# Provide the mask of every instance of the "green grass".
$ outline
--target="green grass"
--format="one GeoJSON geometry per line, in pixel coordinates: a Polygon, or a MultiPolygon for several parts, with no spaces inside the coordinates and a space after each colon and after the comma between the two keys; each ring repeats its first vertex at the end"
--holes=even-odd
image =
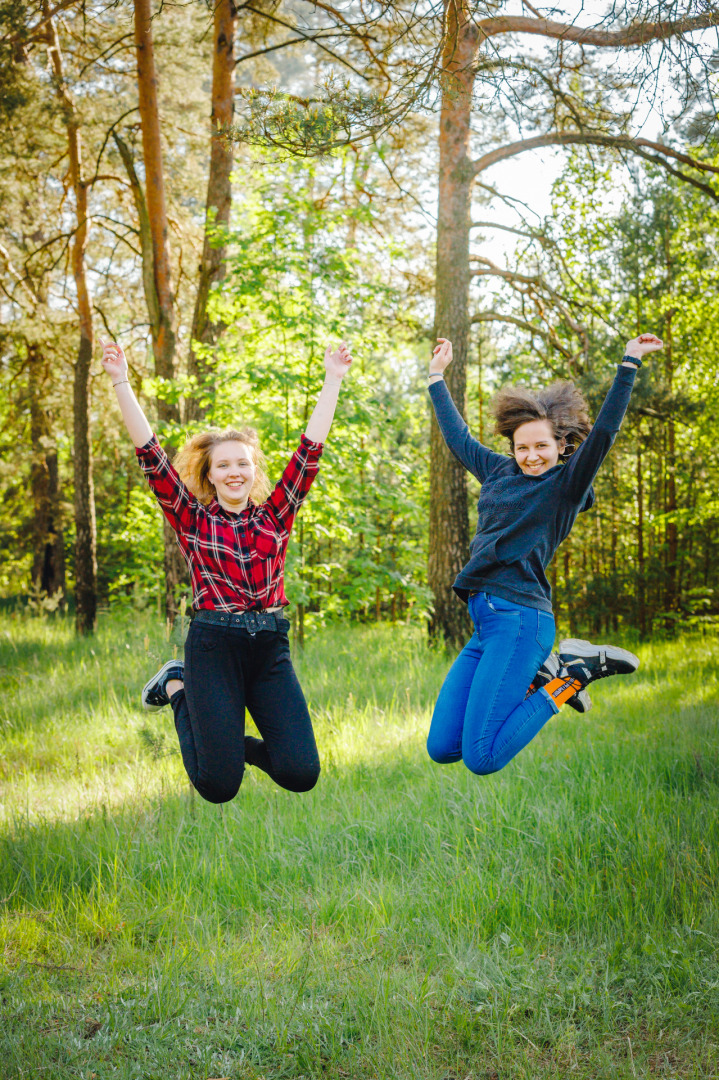
{"type": "Polygon", "coordinates": [[[191,795],[175,746],[170,713],[144,714],[137,708],[138,690],[167,646],[151,618],[112,615],[92,641],[76,641],[69,625],[19,618],[0,621],[0,952],[0,1076],[152,1080],[328,1077],[475,1080],[719,1076],[719,820],[718,641],[706,637],[644,647],[638,675],[597,685],[595,709],[584,719],[566,708],[504,772],[485,778],[428,762],[423,746],[431,709],[449,660],[410,629],[332,630],[312,637],[298,665],[315,720],[324,769],[317,789],[302,797],[280,791],[262,774],[249,769],[238,799],[220,810],[191,795]]]}

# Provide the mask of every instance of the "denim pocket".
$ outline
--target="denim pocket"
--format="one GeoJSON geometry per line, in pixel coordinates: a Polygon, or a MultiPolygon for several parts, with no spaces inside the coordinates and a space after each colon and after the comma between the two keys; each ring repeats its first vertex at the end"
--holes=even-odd
{"type": "Polygon", "coordinates": [[[537,614],[537,632],[536,639],[537,643],[544,652],[545,656],[550,653],[554,644],[556,633],[556,629],[554,616],[550,613],[538,609],[537,614]]]}
{"type": "Polygon", "coordinates": [[[504,613],[517,612],[521,611],[522,606],[492,594],[485,594],[486,601],[491,610],[497,613],[504,613]]]}
{"type": "Polygon", "coordinates": [[[214,634],[212,628],[205,625],[191,624],[190,632],[188,638],[192,635],[192,643],[195,648],[202,652],[206,652],[214,650],[218,644],[219,638],[216,632],[214,634]]]}

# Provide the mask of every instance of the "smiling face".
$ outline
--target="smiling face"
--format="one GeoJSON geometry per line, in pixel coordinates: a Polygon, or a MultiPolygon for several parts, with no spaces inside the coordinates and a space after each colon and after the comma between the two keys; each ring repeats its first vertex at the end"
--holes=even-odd
{"type": "Polygon", "coordinates": [[[557,465],[560,454],[565,450],[565,439],[557,440],[550,422],[546,420],[534,420],[521,425],[513,432],[513,441],[515,458],[522,472],[529,476],[538,476],[557,465]]]}
{"type": "Polygon", "coordinates": [[[247,506],[249,496],[255,481],[256,469],[251,448],[243,442],[231,440],[216,444],[212,450],[208,478],[215,488],[217,499],[222,507],[231,512],[238,513],[247,506]]]}

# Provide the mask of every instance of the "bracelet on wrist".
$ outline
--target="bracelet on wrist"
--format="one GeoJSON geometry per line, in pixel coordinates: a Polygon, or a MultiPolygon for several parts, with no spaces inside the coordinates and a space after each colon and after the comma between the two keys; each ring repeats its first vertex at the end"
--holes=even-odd
{"type": "Polygon", "coordinates": [[[433,377],[444,379],[444,374],[441,372],[431,372],[427,375],[428,379],[435,378],[433,377]]]}
{"type": "Polygon", "coordinates": [[[628,355],[624,355],[622,359],[622,363],[626,362],[630,363],[638,368],[642,367],[642,359],[628,355]]]}
{"type": "Polygon", "coordinates": [[[125,378],[126,379],[119,380],[118,382],[112,383],[112,386],[115,387],[124,383],[128,383],[129,385],[129,379],[125,378]]]}

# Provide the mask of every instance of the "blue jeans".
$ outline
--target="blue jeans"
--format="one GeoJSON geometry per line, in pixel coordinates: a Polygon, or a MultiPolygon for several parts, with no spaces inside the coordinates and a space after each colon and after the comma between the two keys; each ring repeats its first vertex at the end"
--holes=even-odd
{"type": "Polygon", "coordinates": [[[474,773],[483,775],[499,771],[531,740],[558,709],[547,693],[541,689],[525,700],[525,694],[537,671],[552,650],[555,636],[555,618],[549,613],[514,603],[486,593],[479,593],[469,599],[469,609],[476,631],[453,665],[445,680],[435,707],[427,742],[428,755],[436,762],[444,764],[461,760],[474,773]]]}

